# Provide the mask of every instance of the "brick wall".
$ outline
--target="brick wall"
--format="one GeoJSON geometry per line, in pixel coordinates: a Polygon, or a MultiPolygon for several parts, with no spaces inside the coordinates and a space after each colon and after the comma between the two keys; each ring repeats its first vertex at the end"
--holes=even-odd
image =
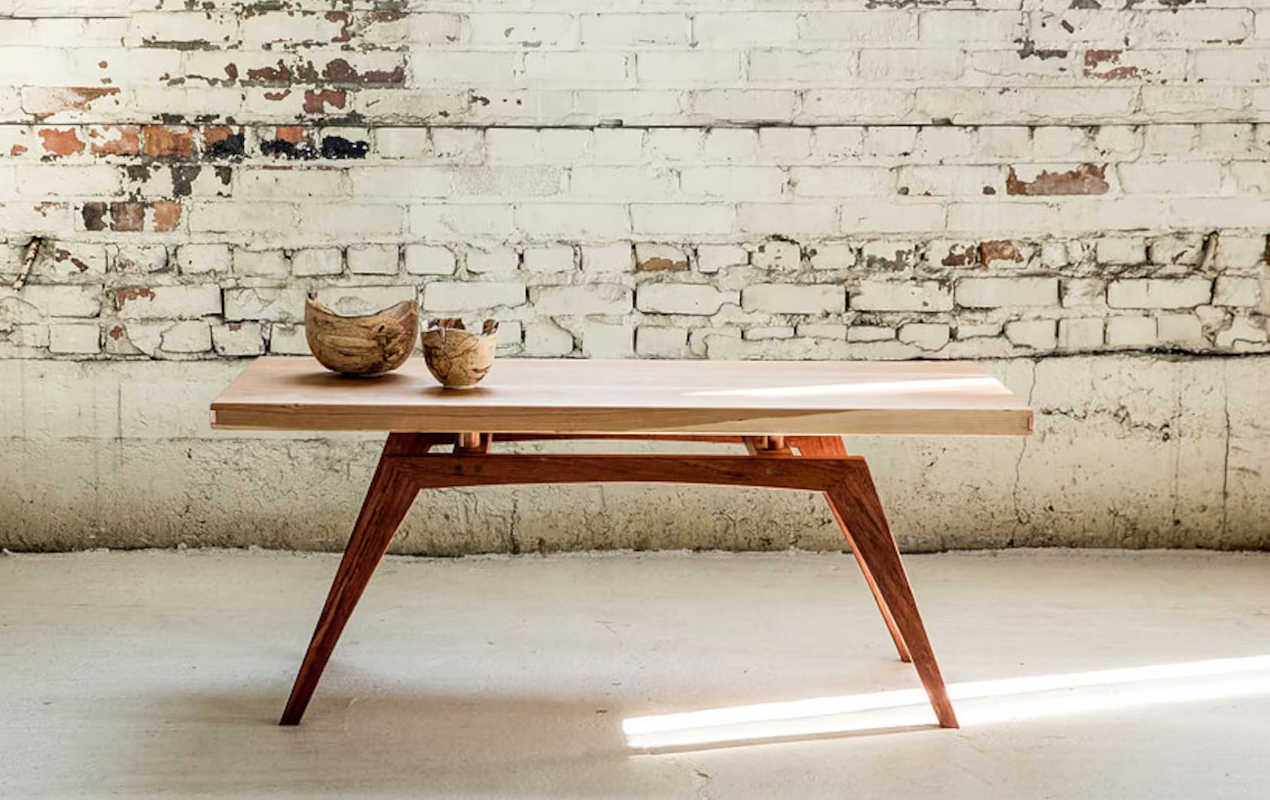
{"type": "Polygon", "coordinates": [[[417,296],[427,314],[497,315],[503,355],[680,358],[1043,358],[1074,354],[1146,358],[1270,353],[1267,237],[1270,221],[1270,10],[1259,0],[1133,2],[1115,10],[1097,0],[958,0],[920,5],[882,0],[733,0],[372,2],[368,0],[181,3],[163,0],[0,0],[0,360],[218,361],[269,353],[304,353],[303,299],[310,290],[341,312],[367,311],[417,296]],[[33,236],[43,240],[24,287],[11,289],[33,236]]]}

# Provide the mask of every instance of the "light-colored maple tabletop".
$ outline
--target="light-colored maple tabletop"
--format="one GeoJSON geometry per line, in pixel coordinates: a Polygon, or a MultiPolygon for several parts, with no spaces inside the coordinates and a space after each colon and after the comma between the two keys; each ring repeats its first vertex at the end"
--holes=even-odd
{"type": "Polygon", "coordinates": [[[731,434],[736,435],[1029,435],[1032,417],[1025,403],[977,365],[965,362],[828,362],[499,359],[486,379],[474,390],[445,390],[430,376],[422,359],[414,357],[396,372],[374,379],[345,378],[326,370],[310,357],[262,357],[251,363],[211,406],[211,423],[215,428],[274,430],[348,430],[406,432],[731,434]]]}

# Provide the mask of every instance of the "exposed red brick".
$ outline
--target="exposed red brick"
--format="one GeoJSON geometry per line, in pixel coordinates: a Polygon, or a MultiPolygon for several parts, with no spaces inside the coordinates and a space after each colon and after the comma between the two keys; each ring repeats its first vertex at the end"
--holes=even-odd
{"type": "Polygon", "coordinates": [[[122,232],[135,232],[140,231],[144,228],[145,204],[138,202],[123,201],[110,203],[111,229],[122,232]]]}
{"type": "Polygon", "coordinates": [[[171,201],[155,201],[153,207],[154,230],[158,232],[169,232],[177,229],[180,223],[182,208],[179,203],[171,201]]]}
{"type": "Polygon", "coordinates": [[[314,114],[324,113],[326,104],[339,109],[344,109],[346,104],[346,92],[342,90],[322,90],[318,91],[306,90],[305,95],[304,109],[305,113],[314,114]]]}
{"type": "Polygon", "coordinates": [[[1150,71],[1142,70],[1135,66],[1118,66],[1124,50],[1087,50],[1084,55],[1083,76],[1109,80],[1137,79],[1150,75],[1150,71]]]}
{"type": "Polygon", "coordinates": [[[351,38],[351,33],[349,25],[349,16],[347,12],[339,12],[333,11],[326,13],[325,19],[330,22],[336,23],[341,25],[341,31],[330,41],[335,42],[348,42],[351,38]]]}
{"type": "Polygon", "coordinates": [[[122,310],[128,301],[140,298],[152,300],[155,296],[153,290],[147,287],[124,287],[115,290],[115,304],[116,310],[122,310]]]}
{"type": "Polygon", "coordinates": [[[279,83],[290,83],[294,76],[290,68],[284,64],[283,60],[279,60],[276,67],[263,67],[255,69],[249,69],[247,74],[249,80],[253,81],[279,83]]]}
{"type": "Polygon", "coordinates": [[[360,73],[345,60],[341,58],[330,61],[322,71],[322,77],[329,82],[338,83],[354,83],[367,84],[390,83],[403,83],[405,79],[404,67],[400,66],[391,71],[375,70],[360,73]]]}
{"type": "Polygon", "coordinates": [[[1011,167],[1006,183],[1007,193],[1011,195],[1036,196],[1053,195],[1088,195],[1105,194],[1110,188],[1105,178],[1106,164],[1100,166],[1088,163],[1067,172],[1057,173],[1043,171],[1032,181],[1023,181],[1017,175],[1015,169],[1011,167]]]}
{"type": "Polygon", "coordinates": [[[279,92],[265,92],[264,95],[265,99],[272,101],[279,101],[284,99],[292,93],[290,89],[279,92]]]}
{"type": "Polygon", "coordinates": [[[668,258],[660,257],[652,257],[638,264],[637,269],[641,271],[683,271],[688,269],[688,265],[687,261],[676,261],[668,258]]]}
{"type": "Polygon", "coordinates": [[[242,328],[242,323],[232,322],[228,324],[229,331],[234,332],[239,332],[242,328]]]}
{"type": "Polygon", "coordinates": [[[956,267],[969,265],[974,263],[976,258],[978,248],[971,245],[954,245],[949,248],[948,254],[941,260],[942,266],[956,267]]]}
{"type": "Polygon", "coordinates": [[[193,154],[193,129],[188,126],[169,127],[165,126],[145,126],[144,131],[144,151],[146,155],[160,157],[164,156],[190,158],[193,154]]]}
{"type": "Polygon", "coordinates": [[[990,266],[993,261],[1007,261],[1022,263],[1025,259],[1014,242],[1002,240],[983,241],[979,246],[981,263],[986,267],[990,266]]]}
{"type": "Polygon", "coordinates": [[[237,80],[239,76],[238,66],[234,63],[229,63],[223,69],[230,80],[237,80]]]}
{"type": "Polygon", "coordinates": [[[117,325],[110,330],[108,334],[113,340],[118,341],[125,335],[125,327],[117,325]]]}
{"type": "Polygon", "coordinates": [[[275,132],[275,139],[287,142],[293,144],[298,144],[305,141],[307,136],[307,128],[300,126],[278,126],[275,132]]]}
{"type": "Polygon", "coordinates": [[[85,147],[83,142],[79,137],[78,132],[75,128],[61,129],[48,128],[39,131],[43,149],[48,155],[57,156],[64,156],[82,153],[85,147]]]}
{"type": "Polygon", "coordinates": [[[41,120],[58,113],[71,110],[84,110],[94,101],[105,96],[118,95],[121,90],[117,87],[27,87],[22,90],[22,108],[37,120],[41,120]]]}
{"type": "Polygon", "coordinates": [[[140,152],[140,140],[141,130],[140,126],[130,125],[122,126],[96,126],[90,129],[88,134],[90,141],[90,152],[94,155],[110,155],[137,156],[140,152]]]}
{"type": "Polygon", "coordinates": [[[28,148],[22,145],[18,144],[14,144],[10,151],[10,156],[18,156],[28,151],[28,148]]]}
{"type": "Polygon", "coordinates": [[[50,211],[57,211],[67,208],[66,204],[53,201],[46,201],[35,205],[33,209],[42,215],[40,216],[47,217],[50,211]]]}
{"type": "Polygon", "coordinates": [[[101,231],[105,229],[106,225],[105,217],[107,210],[106,204],[102,202],[90,202],[85,204],[81,210],[82,217],[86,230],[91,231],[101,231]]]}

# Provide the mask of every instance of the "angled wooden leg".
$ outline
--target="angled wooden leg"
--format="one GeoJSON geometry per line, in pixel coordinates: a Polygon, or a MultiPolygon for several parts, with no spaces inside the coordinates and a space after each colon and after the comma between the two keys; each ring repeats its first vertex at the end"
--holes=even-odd
{"type": "Polygon", "coordinates": [[[959,726],[937,662],[925,630],[895,541],[889,529],[881,503],[868,470],[862,461],[850,463],[842,481],[827,490],[826,495],[857,557],[873,577],[883,604],[891,610],[894,621],[912,656],[913,663],[942,727],[955,728],[959,726]]]}
{"type": "MultiPolygon", "coordinates": [[[[853,546],[853,552],[895,645],[900,659],[904,662],[911,662],[911,655],[897,626],[893,615],[878,587],[877,582],[867,563],[853,546]]],[[[790,439],[790,444],[798,448],[802,455],[812,457],[847,457],[847,452],[842,437],[796,437],[790,439]]],[[[840,525],[845,529],[846,525],[835,508],[834,513],[840,525]]],[[[832,500],[829,507],[834,508],[832,500]]]]}
{"type": "Polygon", "coordinates": [[[335,647],[344,627],[400,525],[408,512],[418,491],[416,485],[397,465],[393,453],[426,452],[431,443],[416,444],[409,434],[391,434],[368,491],[351,537],[334,579],[295,683],[280,721],[280,725],[295,725],[299,723],[335,647]]]}

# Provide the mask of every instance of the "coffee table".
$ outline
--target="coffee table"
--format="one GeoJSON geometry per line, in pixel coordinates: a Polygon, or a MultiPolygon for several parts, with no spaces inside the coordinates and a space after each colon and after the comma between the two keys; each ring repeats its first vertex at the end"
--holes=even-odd
{"type": "Polygon", "coordinates": [[[223,429],[387,432],[385,446],[280,722],[298,725],[344,627],[420,489],[547,483],[675,483],[814,491],[823,493],[845,534],[902,660],[912,662],[942,727],[957,727],[957,719],[865,459],[847,455],[842,435],[1027,436],[1032,431],[1032,414],[1024,402],[976,365],[962,362],[802,362],[626,361],[503,359],[479,387],[466,391],[444,390],[429,376],[421,359],[412,359],[401,370],[374,380],[342,378],[307,357],[262,357],[253,362],[211,405],[211,425],[223,429]],[[501,441],[623,439],[732,443],[746,448],[736,455],[649,454],[497,453],[490,448],[501,441]]]}

